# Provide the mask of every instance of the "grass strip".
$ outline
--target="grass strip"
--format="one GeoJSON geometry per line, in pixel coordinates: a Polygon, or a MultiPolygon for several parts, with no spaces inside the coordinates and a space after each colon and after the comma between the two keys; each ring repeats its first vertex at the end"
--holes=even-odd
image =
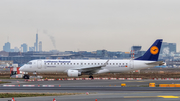
{"type": "Polygon", "coordinates": [[[0,93],[0,98],[5,98],[18,97],[31,97],[44,96],[58,96],[69,95],[73,95],[86,94],[84,93],[0,93]]]}
{"type": "Polygon", "coordinates": [[[8,83],[12,83],[10,82],[6,82],[0,81],[0,84],[8,83]]]}

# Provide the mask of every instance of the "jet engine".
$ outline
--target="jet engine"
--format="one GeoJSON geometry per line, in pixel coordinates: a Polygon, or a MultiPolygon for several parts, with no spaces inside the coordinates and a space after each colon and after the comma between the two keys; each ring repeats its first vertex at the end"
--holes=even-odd
{"type": "Polygon", "coordinates": [[[68,70],[67,73],[68,77],[76,77],[81,76],[81,72],[80,72],[77,70],[68,70]]]}

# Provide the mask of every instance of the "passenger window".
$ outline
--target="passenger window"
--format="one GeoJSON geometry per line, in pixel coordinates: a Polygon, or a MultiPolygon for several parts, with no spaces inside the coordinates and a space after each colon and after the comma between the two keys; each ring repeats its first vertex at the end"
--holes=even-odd
{"type": "Polygon", "coordinates": [[[75,63],[74,64],[75,66],[75,63]]]}
{"type": "Polygon", "coordinates": [[[83,64],[86,65],[86,63],[83,64]]]}
{"type": "Polygon", "coordinates": [[[76,64],[79,65],[79,63],[76,64]]]}
{"type": "Polygon", "coordinates": [[[118,63],[115,64],[118,65],[118,63]]]}
{"type": "Polygon", "coordinates": [[[108,64],[111,65],[111,63],[108,64]]]}
{"type": "Polygon", "coordinates": [[[124,63],[123,64],[124,66],[124,63]]]}
{"type": "Polygon", "coordinates": [[[96,63],[95,64],[96,66],[96,63]]]}
{"type": "Polygon", "coordinates": [[[114,62],[113,65],[115,64],[114,62]]]}
{"type": "Polygon", "coordinates": [[[92,65],[94,64],[92,63],[91,63],[92,65]]]}
{"type": "Polygon", "coordinates": [[[90,65],[90,63],[87,64],[90,65]]]}

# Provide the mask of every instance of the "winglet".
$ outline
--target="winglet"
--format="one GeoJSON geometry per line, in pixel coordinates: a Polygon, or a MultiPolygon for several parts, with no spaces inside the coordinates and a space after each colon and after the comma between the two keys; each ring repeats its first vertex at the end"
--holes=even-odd
{"type": "Polygon", "coordinates": [[[100,67],[105,67],[109,61],[109,58],[108,60],[100,67]]]}

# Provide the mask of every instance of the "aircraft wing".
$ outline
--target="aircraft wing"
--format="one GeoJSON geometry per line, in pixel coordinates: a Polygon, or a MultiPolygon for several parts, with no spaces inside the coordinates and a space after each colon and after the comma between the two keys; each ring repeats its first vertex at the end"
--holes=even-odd
{"type": "Polygon", "coordinates": [[[157,61],[157,62],[145,63],[148,65],[161,65],[166,64],[162,61],[157,61]]]}
{"type": "Polygon", "coordinates": [[[78,68],[74,68],[74,70],[78,70],[84,73],[89,73],[87,72],[93,73],[97,72],[96,71],[101,69],[101,67],[105,67],[109,61],[108,59],[106,62],[106,63],[103,64],[103,65],[91,67],[84,67],[78,68]]]}

